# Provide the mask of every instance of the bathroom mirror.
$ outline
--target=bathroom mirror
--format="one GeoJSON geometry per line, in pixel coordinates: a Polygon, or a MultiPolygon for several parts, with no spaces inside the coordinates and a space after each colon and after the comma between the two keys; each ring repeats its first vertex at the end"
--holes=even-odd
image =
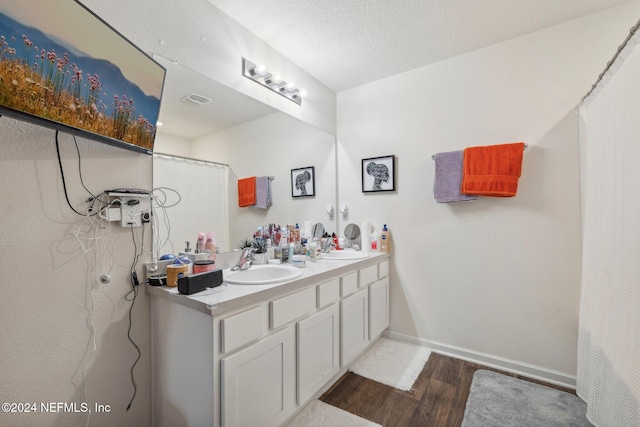
{"type": "Polygon", "coordinates": [[[312,230],[312,235],[313,239],[318,239],[322,238],[325,232],[325,229],[322,223],[317,223],[313,225],[312,230]]]}
{"type": "Polygon", "coordinates": [[[357,224],[349,223],[345,228],[344,232],[344,236],[346,240],[348,248],[352,248],[354,244],[361,244],[359,239],[361,234],[360,228],[357,224]]]}
{"type": "Polygon", "coordinates": [[[160,253],[184,251],[187,240],[195,248],[198,232],[214,232],[220,252],[233,251],[243,239],[250,238],[259,226],[274,223],[282,225],[300,223],[307,221],[326,223],[328,232],[336,231],[336,222],[328,218],[325,209],[326,204],[336,204],[336,143],[335,136],[301,121],[168,59],[153,55],[167,70],[160,115],[163,125],[158,127],[154,158],[154,188],[163,187],[162,193],[168,208],[160,211],[158,220],[160,253]],[[238,208],[237,179],[253,176],[271,176],[272,205],[266,209],[252,207],[238,208]],[[310,166],[315,167],[316,195],[310,198],[292,198],[291,193],[290,170],[310,166]]]}

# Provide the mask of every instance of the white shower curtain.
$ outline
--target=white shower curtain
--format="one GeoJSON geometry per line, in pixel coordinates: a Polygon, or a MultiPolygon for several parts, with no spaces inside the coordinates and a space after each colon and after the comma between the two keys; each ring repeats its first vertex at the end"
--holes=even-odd
{"type": "Polygon", "coordinates": [[[580,106],[582,164],[583,230],[582,290],[579,324],[577,394],[587,402],[587,415],[591,422],[600,427],[614,426],[625,427],[640,426],[640,47],[636,47],[637,33],[620,54],[603,80],[580,106]]]}
{"type": "MultiPolygon", "coordinates": [[[[196,161],[168,155],[161,155],[155,154],[153,166],[153,188],[164,187],[177,191],[180,195],[181,201],[175,206],[171,207],[166,210],[168,221],[163,217],[163,212],[159,211],[155,224],[159,227],[158,233],[160,244],[167,242],[160,250],[160,255],[172,252],[172,247],[175,254],[185,249],[186,241],[190,241],[190,247],[195,250],[198,232],[213,232],[218,248],[222,251],[229,251],[228,236],[229,223],[228,214],[228,178],[229,170],[228,166],[210,162],[196,161]],[[166,239],[170,236],[170,244],[166,239]]],[[[168,197],[167,204],[171,204],[179,199],[170,190],[164,190],[168,197]]]]}

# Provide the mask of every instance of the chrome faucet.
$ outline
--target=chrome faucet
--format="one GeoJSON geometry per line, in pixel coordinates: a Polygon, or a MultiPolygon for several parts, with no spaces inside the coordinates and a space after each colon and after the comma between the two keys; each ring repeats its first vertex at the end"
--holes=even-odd
{"type": "Polygon", "coordinates": [[[238,263],[230,269],[232,271],[245,270],[251,267],[251,263],[253,259],[253,248],[247,247],[242,250],[238,263]]]}
{"type": "Polygon", "coordinates": [[[330,238],[323,238],[320,240],[321,246],[321,252],[323,253],[327,253],[331,251],[332,249],[336,247],[335,243],[334,243],[332,238],[328,237],[330,238]]]}

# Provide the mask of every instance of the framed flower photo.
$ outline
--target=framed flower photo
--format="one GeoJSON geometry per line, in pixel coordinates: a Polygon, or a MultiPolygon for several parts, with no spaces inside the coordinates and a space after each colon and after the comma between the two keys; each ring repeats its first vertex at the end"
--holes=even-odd
{"type": "Polygon", "coordinates": [[[395,191],[395,155],[369,158],[362,159],[362,192],[367,193],[376,192],[395,191]]]}
{"type": "Polygon", "coordinates": [[[315,197],[315,168],[312,166],[294,169],[291,170],[291,179],[292,197],[296,198],[299,197],[315,197]]]}

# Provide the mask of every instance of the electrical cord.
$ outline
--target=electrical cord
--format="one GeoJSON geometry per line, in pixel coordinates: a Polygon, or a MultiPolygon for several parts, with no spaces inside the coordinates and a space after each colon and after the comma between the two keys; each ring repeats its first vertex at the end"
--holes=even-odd
{"type": "MultiPolygon", "coordinates": [[[[56,130],[55,135],[55,141],[57,157],[62,181],[65,198],[68,205],[75,213],[82,216],[86,216],[86,214],[80,212],[73,207],[70,202],[68,195],[63,167],[60,153],[59,142],[59,132],[60,131],[56,130]]],[[[95,199],[91,192],[87,189],[82,180],[82,176],[80,171],[80,179],[84,188],[88,192],[92,195],[92,199],[87,201],[91,201],[95,199]]],[[[76,146],[78,153],[79,166],[81,161],[80,157],[80,153],[76,141],[76,146]]],[[[97,215],[97,212],[90,213],[93,208],[93,204],[89,211],[90,215],[97,215]]]]}
{"type": "Polygon", "coordinates": [[[56,130],[55,136],[56,148],[57,156],[61,175],[65,198],[69,207],[78,215],[85,216],[85,215],[76,210],[71,204],[68,197],[64,173],[59,149],[58,130],[56,130]]]}
{"type": "Polygon", "coordinates": [[[134,392],[126,409],[127,412],[129,410],[137,393],[137,386],[135,380],[133,371],[141,356],[141,352],[139,347],[131,337],[132,317],[132,313],[136,298],[138,294],[138,290],[139,283],[135,269],[140,255],[138,250],[133,227],[131,227],[131,231],[134,248],[134,259],[131,268],[130,280],[132,289],[125,297],[125,299],[132,302],[131,306],[130,306],[128,315],[129,323],[127,334],[129,340],[135,348],[137,352],[137,357],[130,369],[130,373],[132,384],[134,388],[134,392]]]}
{"type": "Polygon", "coordinates": [[[80,181],[84,189],[91,195],[94,200],[96,197],[85,185],[83,181],[82,171],[81,162],[81,157],[80,152],[75,134],[73,137],[76,149],[78,156],[78,166],[80,181]]]}

